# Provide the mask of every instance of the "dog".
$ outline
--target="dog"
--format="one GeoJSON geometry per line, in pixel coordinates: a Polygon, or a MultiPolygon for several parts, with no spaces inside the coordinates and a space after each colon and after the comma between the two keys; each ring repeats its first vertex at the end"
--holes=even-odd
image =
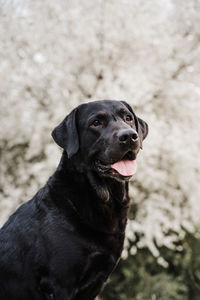
{"type": "Polygon", "coordinates": [[[94,300],[101,291],[109,276],[115,268],[120,258],[123,247],[129,205],[128,186],[128,181],[136,173],[136,157],[148,132],[148,126],[146,122],[136,116],[129,104],[124,101],[101,100],[82,104],[73,110],[52,132],[53,139],[63,150],[60,162],[55,172],[49,179],[44,187],[40,189],[32,199],[21,206],[9,219],[0,231],[0,300],[42,300],[46,299],[73,300],[94,300]]]}

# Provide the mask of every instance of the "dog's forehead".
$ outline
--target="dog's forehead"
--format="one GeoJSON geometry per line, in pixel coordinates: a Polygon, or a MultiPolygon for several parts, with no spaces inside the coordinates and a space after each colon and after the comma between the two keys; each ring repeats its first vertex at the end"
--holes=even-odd
{"type": "Polygon", "coordinates": [[[121,109],[127,109],[125,105],[120,101],[114,100],[102,100],[98,101],[95,101],[83,104],[79,107],[79,112],[81,115],[88,116],[92,114],[98,114],[98,112],[104,112],[108,114],[114,114],[121,109]]]}

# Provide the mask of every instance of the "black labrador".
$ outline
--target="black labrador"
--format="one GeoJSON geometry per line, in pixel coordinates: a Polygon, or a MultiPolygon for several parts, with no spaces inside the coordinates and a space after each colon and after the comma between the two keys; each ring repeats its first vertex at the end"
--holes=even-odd
{"type": "Polygon", "coordinates": [[[136,170],[136,157],[148,132],[148,126],[144,121],[137,117],[130,106],[124,101],[103,100],[83,104],[74,109],[52,132],[53,138],[58,145],[64,149],[61,160],[56,171],[49,179],[45,186],[39,190],[32,200],[22,205],[9,219],[0,231],[0,300],[40,300],[44,299],[75,300],[93,300],[100,292],[104,284],[118,263],[122,251],[129,204],[128,189],[128,181],[136,170]]]}

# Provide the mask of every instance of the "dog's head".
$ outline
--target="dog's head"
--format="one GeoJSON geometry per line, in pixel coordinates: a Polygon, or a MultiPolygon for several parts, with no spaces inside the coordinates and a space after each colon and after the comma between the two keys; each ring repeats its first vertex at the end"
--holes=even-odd
{"type": "Polygon", "coordinates": [[[80,105],[75,109],[53,130],[52,135],[56,143],[66,151],[68,158],[72,160],[78,155],[79,159],[81,158],[82,163],[87,169],[89,168],[97,172],[103,176],[108,176],[119,180],[128,180],[136,171],[136,157],[139,151],[142,147],[142,143],[148,133],[148,126],[146,122],[136,116],[129,104],[124,101],[119,101],[103,100],[101,101],[96,101],[80,105]]]}

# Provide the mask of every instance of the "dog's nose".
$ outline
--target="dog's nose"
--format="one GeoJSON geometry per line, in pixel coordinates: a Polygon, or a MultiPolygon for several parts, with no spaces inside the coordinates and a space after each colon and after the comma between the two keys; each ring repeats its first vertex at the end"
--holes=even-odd
{"type": "Polygon", "coordinates": [[[132,129],[123,129],[125,130],[120,130],[117,135],[118,139],[119,139],[120,143],[125,144],[132,142],[136,142],[138,139],[138,135],[136,131],[132,129]]]}

